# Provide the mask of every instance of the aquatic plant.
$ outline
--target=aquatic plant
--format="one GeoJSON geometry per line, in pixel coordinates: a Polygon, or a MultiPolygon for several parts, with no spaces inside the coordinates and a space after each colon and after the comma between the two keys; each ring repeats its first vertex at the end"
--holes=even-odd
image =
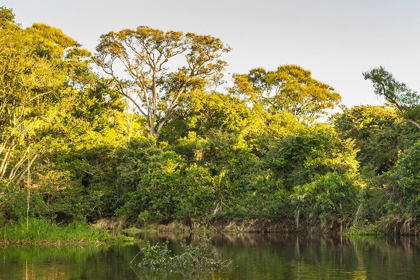
{"type": "Polygon", "coordinates": [[[138,266],[145,269],[156,271],[176,272],[193,271],[200,270],[198,271],[220,270],[229,268],[232,264],[232,260],[223,260],[216,256],[216,252],[210,248],[210,239],[201,236],[199,244],[195,245],[191,244],[187,245],[184,239],[181,245],[182,253],[174,256],[168,246],[169,245],[168,241],[151,245],[148,241],[144,243],[144,245],[139,253],[143,256],[138,266]]]}

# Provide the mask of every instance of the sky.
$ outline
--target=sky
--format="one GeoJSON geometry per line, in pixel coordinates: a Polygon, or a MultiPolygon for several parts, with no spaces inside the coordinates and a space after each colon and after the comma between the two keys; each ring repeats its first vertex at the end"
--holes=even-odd
{"type": "Polygon", "coordinates": [[[420,1],[414,0],[250,0],[123,0],[116,1],[107,0],[0,0],[0,5],[14,10],[16,21],[29,28],[33,23],[43,23],[62,29],[65,34],[75,39],[86,48],[93,52],[101,34],[128,28],[134,29],[138,26],[147,26],[167,31],[171,30],[189,32],[217,37],[234,49],[223,57],[228,62],[227,75],[234,73],[243,74],[256,67],[262,67],[268,70],[275,70],[279,65],[296,64],[312,72],[313,78],[330,85],[342,96],[342,103],[348,107],[360,105],[382,105],[384,100],[375,95],[370,82],[364,80],[362,73],[379,66],[383,66],[399,80],[415,91],[420,91],[420,1]]]}

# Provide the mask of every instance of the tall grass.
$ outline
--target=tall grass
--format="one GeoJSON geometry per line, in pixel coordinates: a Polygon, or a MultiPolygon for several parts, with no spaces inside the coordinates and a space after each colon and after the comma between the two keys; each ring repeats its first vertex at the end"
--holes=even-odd
{"type": "Polygon", "coordinates": [[[0,227],[0,243],[11,244],[57,244],[55,245],[64,244],[71,244],[94,243],[103,241],[109,238],[109,235],[103,230],[92,227],[82,222],[74,222],[64,226],[60,226],[50,223],[43,219],[37,219],[33,218],[29,220],[29,226],[27,230],[26,220],[19,221],[0,227]]]}

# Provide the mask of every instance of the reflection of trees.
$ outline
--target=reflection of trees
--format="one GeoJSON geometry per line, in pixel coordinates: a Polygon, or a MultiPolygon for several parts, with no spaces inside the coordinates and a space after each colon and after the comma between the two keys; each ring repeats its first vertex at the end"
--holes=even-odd
{"type": "Polygon", "coordinates": [[[134,255],[136,249],[132,247],[112,246],[114,247],[94,246],[86,247],[14,247],[0,248],[0,279],[34,279],[38,280],[47,279],[135,279],[132,271],[127,269],[127,264],[134,255]]]}
{"type": "Polygon", "coordinates": [[[93,247],[76,248],[58,247],[9,247],[0,249],[0,257],[2,261],[0,265],[0,269],[3,275],[0,274],[0,278],[5,277],[13,276],[22,276],[22,279],[61,279],[69,276],[72,268],[68,264],[80,265],[82,263],[86,262],[87,259],[100,249],[100,247],[91,246],[93,247]]]}
{"type": "MultiPolygon", "coordinates": [[[[197,279],[334,279],[404,279],[420,279],[420,267],[418,263],[418,258],[420,245],[418,239],[397,237],[385,239],[360,239],[352,240],[344,236],[279,235],[275,234],[233,234],[219,233],[211,237],[218,256],[224,259],[232,259],[235,268],[229,271],[216,272],[197,279]]],[[[139,251],[139,245],[132,246],[89,247],[77,248],[42,248],[12,247],[0,249],[0,279],[26,279],[57,279],[140,279],[144,279],[140,271],[131,269],[128,264],[139,251]]],[[[151,239],[157,242],[170,240],[170,249],[176,254],[180,249],[180,242],[184,239],[189,243],[197,242],[200,237],[196,234],[169,235],[152,233],[143,235],[142,239],[151,239]]],[[[184,279],[182,275],[169,275],[169,279],[184,279]]]]}
{"type": "Polygon", "coordinates": [[[272,275],[276,275],[276,279],[400,279],[406,275],[420,275],[420,271],[416,265],[416,258],[418,253],[419,241],[413,238],[404,238],[374,239],[352,240],[344,236],[285,235],[267,234],[217,234],[213,238],[215,244],[223,257],[233,259],[236,266],[241,268],[240,275],[242,279],[255,279],[252,277],[262,277],[254,271],[265,272],[268,279],[272,275]]]}

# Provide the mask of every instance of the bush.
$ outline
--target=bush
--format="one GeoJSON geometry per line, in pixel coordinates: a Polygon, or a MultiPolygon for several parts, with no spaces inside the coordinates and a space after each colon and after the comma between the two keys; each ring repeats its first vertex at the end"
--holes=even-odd
{"type": "Polygon", "coordinates": [[[305,129],[302,133],[286,137],[280,140],[271,147],[267,160],[275,176],[283,181],[284,186],[289,190],[298,185],[304,185],[316,180],[317,176],[322,176],[328,173],[334,172],[338,174],[351,173],[356,173],[358,168],[358,163],[355,158],[357,151],[353,149],[354,145],[351,140],[341,140],[338,135],[331,127],[319,123],[319,125],[305,129]]]}
{"type": "MultiPolygon", "coordinates": [[[[397,163],[397,168],[394,172],[390,177],[397,181],[397,184],[392,191],[393,197],[393,203],[398,204],[404,205],[405,210],[410,213],[416,216],[420,216],[420,164],[419,166],[420,158],[420,140],[410,149],[405,152],[403,157],[397,163]],[[397,201],[400,199],[401,201],[397,201]]],[[[391,181],[390,186],[395,185],[391,181]]]]}
{"type": "Polygon", "coordinates": [[[336,173],[329,173],[308,184],[306,184],[300,187],[295,187],[294,191],[291,196],[292,201],[301,212],[303,214],[310,216],[332,216],[342,218],[353,215],[356,211],[359,187],[355,176],[347,174],[340,175],[336,173]]]}
{"type": "Polygon", "coordinates": [[[186,245],[185,239],[181,245],[182,253],[178,255],[172,255],[170,250],[168,248],[168,240],[164,243],[158,243],[155,245],[151,245],[147,240],[141,250],[142,260],[137,266],[150,270],[181,272],[196,270],[200,271],[224,269],[231,267],[231,260],[222,260],[215,257],[215,252],[210,249],[210,240],[205,237],[201,237],[199,245],[186,245]]]}

